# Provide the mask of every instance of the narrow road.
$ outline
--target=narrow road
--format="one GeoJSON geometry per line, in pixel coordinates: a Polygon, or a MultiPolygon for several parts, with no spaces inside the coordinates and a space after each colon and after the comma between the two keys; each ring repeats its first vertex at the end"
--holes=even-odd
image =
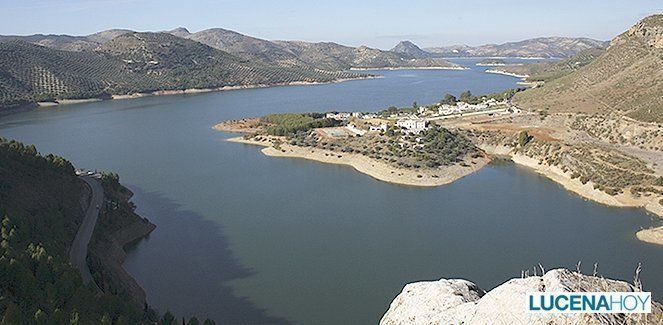
{"type": "Polygon", "coordinates": [[[79,270],[84,284],[92,282],[99,293],[101,291],[93,280],[88,266],[86,260],[88,249],[88,245],[91,239],[104,198],[103,189],[98,179],[88,176],[79,176],[88,185],[91,190],[92,196],[83,221],[78,231],[72,244],[69,256],[70,263],[79,270]]]}

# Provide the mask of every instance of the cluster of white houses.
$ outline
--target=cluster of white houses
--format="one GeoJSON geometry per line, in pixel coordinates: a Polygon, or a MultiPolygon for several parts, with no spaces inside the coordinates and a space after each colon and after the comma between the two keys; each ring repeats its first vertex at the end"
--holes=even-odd
{"type": "MultiPolygon", "coordinates": [[[[422,118],[420,118],[415,115],[410,115],[399,119],[395,122],[396,127],[403,129],[404,132],[409,133],[417,134],[427,129],[429,124],[429,122],[422,118]]],[[[326,114],[326,118],[342,121],[346,121],[351,118],[370,119],[374,119],[378,117],[376,113],[368,113],[366,114],[358,112],[330,112],[326,114]]],[[[386,132],[390,126],[386,123],[381,123],[378,125],[368,123],[368,131],[377,131],[386,132]]],[[[351,123],[346,126],[347,130],[357,135],[362,135],[366,132],[355,125],[351,123]]]]}
{"type": "Polygon", "coordinates": [[[345,121],[351,118],[351,117],[365,119],[373,119],[378,117],[378,115],[374,113],[349,112],[328,112],[330,113],[326,113],[326,118],[334,119],[337,120],[341,121],[345,121]]]}
{"type": "Polygon", "coordinates": [[[406,118],[400,119],[396,122],[396,126],[403,129],[406,133],[410,133],[417,134],[427,129],[429,122],[426,120],[415,116],[411,116],[406,118]]]}
{"type": "MultiPolygon", "coordinates": [[[[458,102],[453,105],[443,104],[436,107],[428,107],[422,106],[418,108],[416,114],[408,113],[403,111],[390,115],[388,119],[392,120],[396,120],[395,126],[406,133],[417,134],[425,130],[429,127],[429,121],[451,118],[458,116],[468,116],[486,114],[516,114],[522,111],[516,107],[511,105],[506,101],[498,101],[492,98],[477,104],[471,104],[464,102],[458,102]]],[[[372,113],[350,112],[328,112],[325,117],[341,121],[347,121],[351,118],[355,118],[367,120],[379,118],[378,114],[372,113]]],[[[376,125],[368,122],[368,131],[387,131],[389,127],[388,123],[383,123],[376,125]]],[[[356,125],[350,124],[347,129],[353,133],[362,136],[365,132],[356,127],[356,125]]]]}
{"type": "Polygon", "coordinates": [[[507,107],[508,103],[505,101],[497,101],[491,98],[490,99],[478,104],[470,104],[463,102],[458,102],[454,105],[442,104],[438,109],[438,115],[447,115],[460,114],[468,112],[473,112],[491,109],[501,107],[507,107]]]}

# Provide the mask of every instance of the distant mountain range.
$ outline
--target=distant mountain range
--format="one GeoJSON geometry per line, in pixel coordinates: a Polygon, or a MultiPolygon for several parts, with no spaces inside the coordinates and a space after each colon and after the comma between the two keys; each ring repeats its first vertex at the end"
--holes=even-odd
{"type": "Polygon", "coordinates": [[[0,36],[0,106],[12,106],[31,102],[67,99],[98,98],[148,92],[238,86],[286,84],[296,82],[324,82],[367,76],[346,71],[351,69],[412,68],[461,68],[455,64],[442,59],[420,58],[405,54],[361,46],[356,48],[328,42],[316,43],[289,41],[269,41],[218,28],[191,33],[183,27],[171,31],[152,33],[139,33],[122,29],[115,29],[84,36],[54,35],[0,36]]]}
{"type": "Polygon", "coordinates": [[[515,42],[511,42],[500,44],[490,44],[473,47],[465,45],[456,45],[444,47],[434,47],[423,49],[427,52],[434,56],[445,57],[529,57],[552,58],[564,58],[574,56],[584,50],[592,48],[603,48],[607,46],[608,42],[585,38],[551,37],[542,37],[515,42]]]}
{"type": "Polygon", "coordinates": [[[118,36],[132,31],[124,29],[112,29],[85,36],[51,35],[38,34],[26,36],[6,36],[0,35],[0,42],[11,40],[20,40],[38,45],[60,50],[73,51],[81,51],[92,50],[104,43],[118,36]]]}
{"type": "Polygon", "coordinates": [[[286,67],[294,66],[335,71],[344,70],[355,68],[360,69],[410,67],[455,67],[456,65],[445,60],[425,58],[407,54],[380,50],[364,46],[356,47],[350,47],[331,42],[322,42],[316,43],[296,41],[269,41],[248,36],[232,31],[219,28],[209,29],[194,33],[190,33],[184,28],[179,28],[168,32],[174,35],[193,40],[244,58],[248,60],[254,60],[269,64],[286,67]]]}
{"type": "MultiPolygon", "coordinates": [[[[659,14],[647,17],[611,41],[609,46],[604,52],[580,67],[547,81],[540,87],[516,94],[514,102],[528,109],[545,110],[556,112],[619,113],[641,121],[663,123],[663,15],[659,14]]],[[[571,60],[570,64],[576,63],[571,60]]]]}
{"type": "Polygon", "coordinates": [[[589,47],[604,46],[603,42],[587,39],[543,38],[499,45],[488,45],[475,48],[465,47],[450,50],[441,48],[423,50],[411,42],[405,40],[389,51],[362,46],[352,47],[330,42],[272,41],[257,38],[221,28],[215,28],[192,33],[183,27],[171,30],[153,33],[135,32],[124,29],[113,29],[85,36],[56,35],[0,36],[0,106],[10,106],[29,102],[101,97],[158,91],[233,86],[285,84],[296,82],[323,82],[366,76],[346,71],[352,69],[433,68],[462,69],[459,65],[440,58],[450,52],[455,56],[571,56],[589,47]]]}
{"type": "MultiPolygon", "coordinates": [[[[130,33],[122,34],[90,50],[76,51],[65,51],[37,45],[21,40],[11,40],[0,42],[0,106],[10,106],[32,102],[68,99],[103,98],[112,96],[170,90],[202,89],[232,86],[285,84],[295,82],[328,82],[340,79],[361,77],[361,75],[339,71],[330,71],[296,67],[280,67],[247,60],[203,44],[166,33],[130,33]]],[[[66,47],[74,43],[51,42],[66,47]]],[[[75,44],[82,44],[79,39],[75,44]]]]}

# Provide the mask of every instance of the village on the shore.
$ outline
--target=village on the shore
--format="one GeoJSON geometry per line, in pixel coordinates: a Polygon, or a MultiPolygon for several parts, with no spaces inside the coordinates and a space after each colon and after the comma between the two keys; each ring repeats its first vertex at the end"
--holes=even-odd
{"type": "Polygon", "coordinates": [[[347,112],[328,112],[324,117],[346,123],[344,129],[351,134],[361,136],[371,131],[386,132],[391,125],[407,134],[417,134],[428,129],[431,122],[449,119],[476,116],[505,116],[519,114],[523,111],[506,100],[499,101],[491,97],[475,104],[458,101],[454,103],[440,103],[428,106],[419,106],[414,109],[390,109],[375,113],[347,112]]]}

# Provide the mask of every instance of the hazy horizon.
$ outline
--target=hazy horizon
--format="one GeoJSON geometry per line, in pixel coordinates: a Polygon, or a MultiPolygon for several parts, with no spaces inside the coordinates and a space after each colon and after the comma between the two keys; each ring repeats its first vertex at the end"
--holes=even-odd
{"type": "Polygon", "coordinates": [[[334,42],[351,46],[365,45],[388,50],[402,40],[409,40],[423,48],[464,44],[469,45],[497,44],[541,37],[586,37],[604,41],[609,40],[646,16],[663,12],[663,3],[647,0],[624,3],[617,1],[595,1],[574,2],[567,0],[554,3],[536,3],[512,0],[496,5],[486,0],[468,1],[462,3],[426,0],[416,4],[342,1],[316,4],[296,0],[278,3],[259,1],[249,4],[238,1],[215,1],[207,0],[193,1],[185,5],[173,0],[62,0],[56,1],[28,0],[18,4],[0,3],[0,11],[6,15],[0,22],[0,35],[62,34],[80,36],[110,29],[128,29],[138,31],[164,31],[183,26],[192,32],[213,28],[222,28],[259,38],[271,40],[296,40],[316,42],[334,42]]]}

